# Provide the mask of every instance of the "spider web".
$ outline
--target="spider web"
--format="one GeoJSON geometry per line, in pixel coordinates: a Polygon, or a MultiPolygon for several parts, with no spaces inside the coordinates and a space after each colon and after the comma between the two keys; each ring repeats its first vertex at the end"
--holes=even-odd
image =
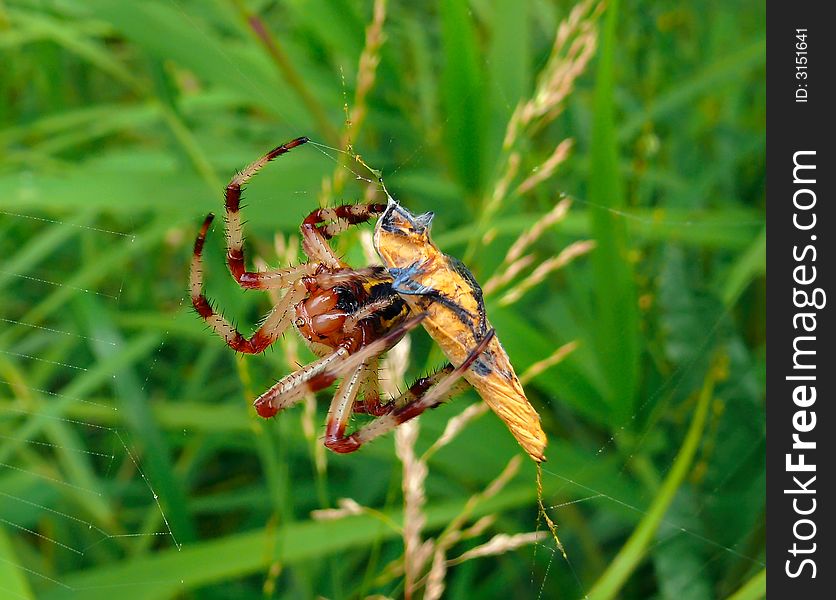
{"type": "Polygon", "coordinates": [[[78,270],[80,245],[87,244],[103,251],[129,250],[137,242],[134,235],[91,225],[89,219],[57,220],[36,214],[1,211],[6,228],[4,255],[8,257],[0,274],[0,291],[5,297],[0,338],[0,398],[3,416],[0,431],[0,554],[0,591],[4,597],[30,597],[32,589],[55,586],[68,592],[82,591],[54,570],[56,564],[67,570],[91,563],[104,551],[128,555],[144,547],[180,546],[157,490],[143,463],[148,447],[134,443],[133,433],[124,427],[130,409],[113,394],[130,376],[123,367],[126,356],[154,349],[147,339],[138,346],[117,337],[117,329],[91,325],[91,320],[102,322],[102,313],[115,311],[129,282],[123,273],[111,272],[101,279],[95,269],[78,270]],[[50,569],[31,559],[31,552],[55,556],[50,569]],[[29,243],[13,247],[14,241],[33,233],[29,243]],[[49,239],[48,248],[35,242],[49,239]]]}

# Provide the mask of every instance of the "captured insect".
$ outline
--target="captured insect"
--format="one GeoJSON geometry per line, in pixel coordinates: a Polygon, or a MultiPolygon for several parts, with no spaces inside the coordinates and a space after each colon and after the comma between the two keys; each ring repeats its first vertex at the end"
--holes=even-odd
{"type": "Polygon", "coordinates": [[[195,241],[190,273],[190,295],[195,310],[233,350],[254,355],[267,349],[293,324],[318,359],[279,380],[253,402],[259,415],[268,418],[304,399],[306,393],[322,390],[341,379],[328,412],[324,445],[335,452],[349,453],[472,386],[507,426],[532,459],[543,462],[546,437],[539,423],[539,416],[529,402],[506,354],[486,316],[482,292],[470,271],[459,260],[442,254],[429,237],[433,213],[415,216],[388,195],[388,203],[348,205],[313,210],[301,223],[302,248],[309,260],[293,268],[246,271],[240,205],[242,188],[266,163],[309,141],[303,136],[275,148],[234,176],[225,189],[227,265],[234,279],[243,289],[284,289],[285,293],[249,338],[244,336],[214,308],[203,292],[202,250],[214,215],[207,215],[195,241]],[[407,332],[422,324],[451,361],[435,374],[415,381],[402,395],[385,401],[380,396],[378,357],[395,346],[407,332]],[[373,243],[384,264],[355,269],[343,262],[332,250],[327,241],[352,226],[377,218],[373,243]],[[350,434],[346,431],[353,413],[365,413],[376,418],[350,434]]]}

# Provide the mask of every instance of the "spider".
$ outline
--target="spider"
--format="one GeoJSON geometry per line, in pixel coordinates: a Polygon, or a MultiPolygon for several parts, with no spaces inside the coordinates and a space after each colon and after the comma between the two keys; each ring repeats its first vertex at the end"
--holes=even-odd
{"type": "Polygon", "coordinates": [[[256,399],[254,405],[259,415],[268,418],[297,403],[309,392],[317,392],[342,377],[328,413],[324,445],[335,452],[350,452],[432,407],[437,406],[465,388],[462,376],[493,338],[494,332],[489,330],[457,368],[450,363],[432,376],[419,379],[397,398],[384,403],[379,396],[377,356],[393,347],[409,331],[420,324],[427,315],[412,313],[408,305],[392,287],[393,278],[384,267],[373,266],[355,270],[341,261],[329,247],[327,240],[351,225],[362,223],[385,211],[386,204],[349,205],[319,209],[310,213],[301,223],[302,245],[309,261],[295,267],[254,272],[245,269],[240,202],[242,187],[269,161],[308,141],[304,136],[279,146],[248,166],[231,180],[225,190],[227,263],[233,277],[243,289],[287,289],[286,293],[265,318],[253,335],[247,338],[213,308],[203,292],[202,252],[208,230],[214,218],[211,212],[205,219],[195,242],[190,272],[190,291],[193,306],[210,327],[234,350],[248,354],[260,353],[274,343],[292,323],[320,359],[286,376],[256,399]],[[372,414],[376,419],[353,433],[345,433],[352,412],[372,414]],[[362,390],[364,400],[357,401],[362,390]]]}
{"type": "Polygon", "coordinates": [[[234,176],[225,189],[227,264],[234,279],[244,289],[286,289],[285,294],[248,339],[214,309],[203,292],[202,251],[214,214],[207,215],[195,241],[190,273],[190,293],[194,309],[233,350],[248,354],[259,354],[277,340],[292,323],[319,359],[282,378],[253,402],[258,414],[266,419],[302,400],[307,392],[323,390],[342,377],[328,412],[324,445],[337,453],[349,453],[403,423],[444,402],[472,385],[504,421],[524,448],[537,462],[544,460],[545,437],[509,361],[486,318],[480,287],[463,264],[440,253],[428,238],[433,213],[414,216],[390,197],[387,204],[371,203],[313,210],[301,223],[302,247],[309,261],[294,267],[253,272],[245,269],[240,203],[242,188],[265,164],[309,140],[303,136],[275,148],[234,176]],[[452,361],[433,375],[419,379],[398,397],[384,402],[379,395],[378,357],[398,343],[408,331],[423,324],[452,361]],[[351,226],[379,217],[375,230],[375,247],[386,265],[354,269],[337,258],[327,241],[351,226]],[[345,432],[352,413],[366,413],[376,418],[352,433],[345,432]]]}

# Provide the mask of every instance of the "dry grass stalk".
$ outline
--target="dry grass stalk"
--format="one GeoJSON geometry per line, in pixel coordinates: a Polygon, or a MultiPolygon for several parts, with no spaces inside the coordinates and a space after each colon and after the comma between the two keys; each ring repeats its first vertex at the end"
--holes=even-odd
{"type": "Polygon", "coordinates": [[[539,128],[556,118],[563,109],[564,102],[571,92],[578,77],[583,73],[594,53],[597,43],[596,19],[603,9],[604,3],[587,0],[575,6],[567,18],[559,25],[550,56],[545,67],[540,74],[535,92],[529,100],[519,105],[510,119],[505,138],[504,145],[508,150],[513,146],[522,131],[533,125],[539,128]]]}
{"type": "Polygon", "coordinates": [[[417,439],[419,428],[416,420],[405,422],[395,430],[396,453],[403,465],[403,475],[402,486],[404,501],[404,523],[403,532],[404,548],[405,598],[411,598],[416,588],[417,577],[423,568],[425,559],[420,536],[426,520],[423,509],[425,503],[424,484],[428,471],[426,463],[417,458],[414,451],[414,444],[417,439]]]}
{"type": "Polygon", "coordinates": [[[467,521],[478,504],[492,497],[504,488],[507,484],[518,472],[523,458],[519,455],[514,455],[497,478],[492,481],[483,491],[470,497],[460,513],[449,523],[438,539],[437,546],[446,548],[460,539],[463,526],[467,521]]]}
{"type": "Polygon", "coordinates": [[[458,557],[450,560],[446,559],[444,550],[440,547],[434,552],[432,566],[426,579],[424,600],[437,600],[442,597],[445,586],[444,581],[448,567],[457,565],[472,559],[488,556],[494,556],[518,549],[523,546],[536,543],[548,537],[547,532],[531,532],[517,535],[497,534],[490,541],[464,553],[458,557]]]}
{"type": "MultiPolygon", "coordinates": [[[[396,453],[403,466],[404,523],[402,531],[405,546],[403,557],[388,564],[375,581],[376,586],[404,574],[404,597],[411,598],[423,586],[423,600],[434,600],[442,597],[448,567],[470,559],[507,552],[526,544],[538,541],[546,533],[537,533],[496,536],[485,544],[449,562],[446,555],[457,542],[481,535],[496,522],[496,515],[485,515],[468,527],[464,527],[479,504],[499,493],[518,473],[523,460],[521,455],[514,456],[498,476],[480,492],[470,497],[460,512],[435,539],[421,540],[421,533],[426,521],[423,511],[426,501],[424,488],[428,470],[426,458],[433,450],[447,443],[475,418],[486,411],[485,404],[479,403],[471,406],[449,421],[444,433],[421,458],[416,457],[414,447],[419,432],[416,421],[408,422],[396,429],[396,453]],[[429,567],[425,575],[421,576],[429,562],[429,567]]],[[[316,511],[324,516],[337,518],[347,513],[337,511],[316,511]]],[[[374,512],[355,504],[347,506],[348,510],[374,512]]]]}
{"type": "Polygon", "coordinates": [[[360,515],[369,510],[350,498],[340,498],[337,502],[338,508],[320,509],[311,511],[310,515],[313,520],[324,521],[341,519],[350,516],[360,515]]]}
{"type": "Polygon", "coordinates": [[[547,213],[542,217],[528,230],[521,235],[510,248],[504,260],[506,264],[516,261],[531,245],[539,239],[546,230],[564,219],[568,212],[572,203],[569,198],[564,198],[554,206],[552,210],[547,213]]]}
{"type": "MultiPolygon", "coordinates": [[[[488,222],[507,196],[511,185],[507,173],[518,171],[520,155],[514,148],[524,135],[529,136],[552,121],[560,114],[577,78],[584,72],[595,51],[597,40],[597,18],[603,9],[604,3],[586,0],[576,6],[559,26],[550,55],[544,68],[538,77],[534,93],[529,99],[520,103],[513,112],[507,124],[503,144],[506,165],[499,170],[504,174],[494,187],[491,197],[485,202],[482,223],[488,222]]],[[[567,139],[556,146],[549,157],[526,179],[515,189],[518,194],[526,193],[552,176],[568,155],[573,141],[567,139]]]]}
{"type": "Polygon", "coordinates": [[[424,600],[437,600],[441,597],[446,586],[445,581],[447,569],[447,565],[446,556],[443,548],[437,547],[433,555],[433,559],[431,567],[426,579],[425,588],[424,600]]]}
{"type": "Polygon", "coordinates": [[[533,364],[524,372],[520,378],[521,383],[524,385],[531,381],[532,379],[553,366],[561,362],[572,352],[578,347],[578,341],[571,341],[558,348],[557,350],[547,357],[533,364]]]}
{"type": "Polygon", "coordinates": [[[524,256],[510,264],[502,271],[490,278],[483,287],[483,293],[487,296],[509,283],[515,278],[524,270],[533,263],[536,257],[533,254],[524,256]]]}
{"type": "Polygon", "coordinates": [[[452,566],[475,558],[503,554],[509,551],[515,550],[523,546],[536,543],[548,537],[548,533],[544,532],[530,532],[526,533],[511,535],[505,534],[498,534],[486,543],[464,553],[458,557],[447,561],[447,566],[452,566]]]}
{"type": "Polygon", "coordinates": [[[579,256],[587,253],[593,249],[597,244],[591,240],[585,240],[576,242],[566,247],[558,256],[550,258],[543,262],[525,279],[508,291],[499,301],[501,305],[509,305],[518,300],[529,290],[540,283],[551,273],[563,267],[579,256]]]}
{"type": "Polygon", "coordinates": [[[491,498],[502,490],[518,472],[523,458],[519,454],[512,457],[499,476],[492,481],[482,493],[476,496],[481,501],[491,498]]]}
{"type": "Polygon", "coordinates": [[[473,525],[466,529],[462,530],[461,535],[461,539],[469,539],[482,534],[496,522],[496,515],[490,514],[492,515],[486,515],[477,520],[473,525]]]}
{"type": "Polygon", "coordinates": [[[516,193],[519,195],[525,194],[541,183],[545,181],[551,177],[559,166],[565,161],[569,154],[573,145],[573,139],[566,139],[558,144],[550,157],[540,165],[534,168],[531,175],[524,180],[517,188],[516,193]]]}
{"type": "Polygon", "coordinates": [[[530,229],[522,233],[512,245],[506,254],[497,274],[489,279],[483,287],[484,294],[489,295],[507,284],[532,263],[534,259],[533,255],[522,256],[527,249],[542,236],[545,231],[565,217],[571,205],[571,199],[565,198],[540,218],[530,229]]]}
{"type": "Polygon", "coordinates": [[[521,155],[517,152],[511,152],[507,158],[505,168],[502,176],[493,187],[493,191],[484,208],[484,212],[488,214],[492,214],[496,212],[506,197],[511,184],[518,173],[521,160],[521,155]]]}
{"type": "MultiPolygon", "coordinates": [[[[530,137],[556,118],[560,114],[576,80],[586,68],[594,53],[597,42],[597,18],[603,10],[604,1],[585,0],[574,8],[558,28],[550,55],[544,68],[538,76],[534,94],[516,107],[508,122],[503,143],[503,158],[497,171],[502,174],[493,187],[491,195],[485,199],[477,227],[481,231],[485,231],[509,194],[511,185],[519,170],[521,155],[516,145],[524,137],[530,137]]],[[[565,139],[557,145],[546,160],[532,170],[529,174],[513,191],[517,196],[531,191],[553,176],[568,156],[573,144],[572,139],[565,139]]],[[[533,258],[520,255],[505,262],[505,270],[489,280],[483,289],[490,293],[509,283],[533,262],[533,258]]],[[[474,239],[468,247],[466,258],[473,256],[479,244],[488,245],[494,236],[489,232],[479,240],[474,239]]]]}
{"type": "Polygon", "coordinates": [[[387,0],[375,0],[373,10],[372,22],[366,27],[365,44],[360,56],[358,70],[354,103],[350,113],[350,124],[344,134],[343,142],[347,144],[352,139],[352,135],[362,125],[367,113],[367,97],[375,82],[377,68],[380,61],[380,52],[385,39],[383,27],[385,21],[387,0]]]}
{"type": "Polygon", "coordinates": [[[448,564],[446,557],[447,552],[452,546],[463,538],[463,525],[469,519],[472,512],[478,504],[498,493],[518,472],[523,458],[519,455],[515,455],[509,462],[497,478],[487,486],[483,492],[471,496],[462,511],[447,526],[436,540],[432,564],[424,583],[425,587],[425,600],[440,598],[445,587],[444,581],[448,564]]]}

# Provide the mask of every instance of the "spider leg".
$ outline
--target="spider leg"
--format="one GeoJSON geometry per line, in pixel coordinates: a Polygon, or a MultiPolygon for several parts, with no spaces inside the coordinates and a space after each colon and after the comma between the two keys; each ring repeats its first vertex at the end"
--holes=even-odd
{"type": "Polygon", "coordinates": [[[339,347],[333,352],[322,358],[307,365],[284,377],[255,400],[253,404],[259,415],[265,418],[271,417],[280,411],[290,407],[302,400],[307,392],[315,392],[328,387],[336,380],[336,376],[329,372],[329,368],[349,356],[349,351],[344,347],[339,347]]]}
{"type": "Polygon", "coordinates": [[[380,416],[391,411],[390,402],[385,403],[381,402],[379,379],[380,372],[377,357],[375,357],[367,363],[368,365],[363,373],[363,378],[361,382],[361,389],[363,392],[363,402],[355,404],[353,409],[355,413],[362,413],[376,416],[380,416]]]}
{"type": "Polygon", "coordinates": [[[311,260],[323,263],[331,269],[339,269],[346,266],[336,255],[326,242],[352,225],[363,223],[384,212],[387,206],[383,204],[359,204],[357,205],[343,205],[332,208],[322,208],[312,211],[304,220],[301,226],[302,244],[304,252],[311,260]]]}
{"type": "Polygon", "coordinates": [[[416,327],[427,317],[426,313],[421,313],[405,321],[392,329],[374,341],[364,346],[340,363],[336,364],[332,369],[332,373],[335,378],[344,376],[351,372],[359,365],[366,362],[370,358],[381,354],[387,351],[395,345],[407,332],[416,327]]]}
{"type": "Polygon", "coordinates": [[[379,417],[351,434],[335,440],[330,440],[328,447],[335,452],[344,453],[356,451],[364,444],[394,429],[402,423],[418,416],[426,410],[438,406],[463,389],[461,379],[465,373],[487,347],[495,333],[492,328],[461,365],[454,368],[450,365],[432,377],[420,379],[399,399],[391,403],[393,409],[389,413],[379,417]],[[398,402],[404,402],[401,406],[398,402]]]}
{"type": "Polygon", "coordinates": [[[329,448],[336,444],[338,446],[345,437],[345,430],[358,394],[362,386],[369,361],[359,364],[354,371],[343,379],[330,405],[327,421],[324,445],[329,448]]]}
{"type": "Polygon", "coordinates": [[[304,398],[306,392],[315,392],[328,387],[340,377],[361,372],[369,360],[392,347],[411,329],[416,328],[426,315],[419,315],[397,326],[371,344],[367,345],[352,354],[347,347],[341,346],[330,354],[286,376],[257,398],[253,403],[259,415],[266,418],[274,416],[278,412],[295,404],[304,398]]]}
{"type": "Polygon", "coordinates": [[[228,268],[236,281],[244,289],[264,289],[285,287],[295,275],[302,271],[300,276],[313,274],[316,266],[309,264],[290,269],[281,270],[277,269],[260,272],[245,271],[243,227],[240,214],[241,193],[244,186],[259,170],[272,160],[309,141],[307,137],[300,137],[279,146],[270,151],[235,175],[225,188],[227,259],[228,268]]]}
{"type": "MultiPolygon", "coordinates": [[[[404,392],[395,398],[382,402],[379,393],[375,392],[371,397],[364,397],[364,404],[355,404],[354,413],[363,413],[379,417],[390,413],[394,410],[418,399],[420,395],[454,371],[455,367],[449,363],[433,375],[421,378],[416,381],[404,392]]],[[[439,404],[453,397],[466,390],[471,385],[460,378],[444,399],[439,402],[439,404]]]]}
{"type": "Polygon", "coordinates": [[[217,334],[234,350],[249,354],[256,354],[261,352],[278,339],[291,322],[294,315],[293,307],[305,297],[306,290],[300,281],[301,275],[297,277],[288,291],[274,307],[250,338],[246,338],[228,321],[220,314],[215,311],[203,292],[202,261],[202,251],[208,229],[214,217],[210,214],[206,218],[195,241],[190,271],[190,293],[193,306],[198,313],[217,334]]]}
{"type": "Polygon", "coordinates": [[[357,311],[345,318],[344,329],[349,331],[358,326],[360,322],[392,306],[395,301],[399,297],[395,296],[389,296],[373,301],[359,307],[357,311]]]}

